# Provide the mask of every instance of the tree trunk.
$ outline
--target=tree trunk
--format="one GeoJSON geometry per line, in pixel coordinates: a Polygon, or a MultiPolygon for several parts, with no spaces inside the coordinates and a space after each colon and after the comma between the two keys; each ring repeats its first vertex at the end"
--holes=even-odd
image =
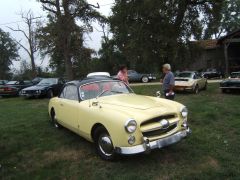
{"type": "Polygon", "coordinates": [[[228,43],[224,43],[224,49],[225,63],[225,69],[226,67],[225,72],[228,76],[229,74],[229,66],[228,53],[228,48],[229,44],[228,43]]]}
{"type": "Polygon", "coordinates": [[[68,49],[65,49],[64,54],[65,68],[66,75],[68,80],[73,80],[74,78],[73,73],[73,69],[71,60],[71,56],[69,54],[68,49]]]}
{"type": "Polygon", "coordinates": [[[32,72],[32,76],[34,79],[37,75],[35,61],[34,55],[33,52],[30,56],[31,60],[32,72]]]}

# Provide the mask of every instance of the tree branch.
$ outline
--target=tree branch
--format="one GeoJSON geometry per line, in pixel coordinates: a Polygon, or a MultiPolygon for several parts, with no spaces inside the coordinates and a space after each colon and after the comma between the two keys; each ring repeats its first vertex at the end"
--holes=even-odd
{"type": "Polygon", "coordinates": [[[11,30],[17,32],[21,32],[25,37],[25,38],[29,40],[29,38],[25,32],[26,31],[21,30],[18,25],[18,29],[14,29],[10,27],[7,27],[11,30]]]}
{"type": "Polygon", "coordinates": [[[21,41],[19,41],[19,42],[15,40],[15,42],[19,45],[27,52],[29,56],[31,56],[30,52],[25,46],[21,44],[21,41]]]}
{"type": "Polygon", "coordinates": [[[89,6],[99,9],[100,7],[99,3],[97,3],[97,6],[92,4],[87,4],[87,6],[89,6]]]}
{"type": "Polygon", "coordinates": [[[42,5],[44,9],[51,12],[55,14],[57,14],[57,11],[56,11],[52,9],[47,7],[48,6],[42,5]]]}
{"type": "Polygon", "coordinates": [[[56,3],[52,2],[54,1],[46,0],[40,0],[41,3],[48,4],[56,7],[56,3]]]}

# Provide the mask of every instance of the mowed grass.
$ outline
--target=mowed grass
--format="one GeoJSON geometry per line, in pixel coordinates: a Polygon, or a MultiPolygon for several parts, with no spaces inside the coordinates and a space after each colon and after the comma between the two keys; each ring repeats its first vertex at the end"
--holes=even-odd
{"type": "MultiPolygon", "coordinates": [[[[160,150],[155,150],[148,154],[144,154],[127,157],[122,158],[116,162],[109,162],[103,161],[95,154],[94,145],[65,129],[57,130],[50,125],[47,111],[48,99],[25,100],[21,98],[8,98],[0,99],[0,179],[110,179],[240,179],[240,95],[221,94],[217,84],[210,84],[208,90],[202,92],[198,95],[186,94],[177,94],[176,100],[184,104],[188,107],[190,112],[189,119],[190,126],[193,132],[191,136],[179,143],[160,150]]],[[[134,91],[139,94],[150,95],[155,95],[155,92],[161,88],[158,86],[142,86],[140,87],[133,87],[134,91]]]]}

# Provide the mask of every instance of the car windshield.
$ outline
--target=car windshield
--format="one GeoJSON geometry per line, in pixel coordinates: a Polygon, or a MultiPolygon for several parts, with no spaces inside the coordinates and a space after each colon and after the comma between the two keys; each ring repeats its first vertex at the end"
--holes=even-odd
{"type": "Polygon", "coordinates": [[[236,73],[231,73],[231,78],[240,78],[240,72],[236,73]]]}
{"type": "Polygon", "coordinates": [[[49,79],[44,79],[40,81],[38,85],[52,85],[57,83],[57,79],[53,78],[47,78],[49,79]]]}
{"type": "Polygon", "coordinates": [[[184,72],[181,73],[180,74],[179,72],[178,77],[187,78],[192,78],[192,73],[184,72]]]}
{"type": "Polygon", "coordinates": [[[124,83],[120,81],[102,81],[98,82],[95,82],[81,86],[80,89],[80,96],[82,100],[86,100],[95,98],[103,96],[109,96],[119,94],[124,94],[133,93],[131,89],[124,83]]]}
{"type": "Polygon", "coordinates": [[[10,81],[6,84],[11,85],[19,84],[19,82],[15,81],[10,81]]]}
{"type": "Polygon", "coordinates": [[[0,81],[0,85],[4,85],[5,84],[4,81],[0,81]]]}

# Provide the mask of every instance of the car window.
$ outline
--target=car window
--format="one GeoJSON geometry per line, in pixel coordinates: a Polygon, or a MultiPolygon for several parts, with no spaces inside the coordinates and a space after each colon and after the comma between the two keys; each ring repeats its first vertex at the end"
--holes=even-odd
{"type": "Polygon", "coordinates": [[[78,98],[78,94],[77,87],[74,85],[69,85],[65,87],[64,88],[61,94],[60,93],[60,98],[68,99],[70,100],[74,100],[78,101],[79,100],[78,98]]]}
{"type": "Polygon", "coordinates": [[[10,81],[6,84],[11,85],[19,84],[19,82],[17,81],[10,81]]]}
{"type": "Polygon", "coordinates": [[[80,96],[82,100],[92,99],[97,97],[100,96],[109,96],[119,94],[125,94],[132,93],[132,90],[124,83],[120,81],[99,81],[101,82],[96,82],[89,84],[84,85],[80,87],[80,96]]]}
{"type": "Polygon", "coordinates": [[[179,73],[178,77],[187,78],[192,78],[192,73],[190,72],[182,72],[180,73],[179,73]]]}
{"type": "Polygon", "coordinates": [[[64,80],[63,79],[59,79],[58,83],[60,84],[64,84],[64,80]]]}
{"type": "Polygon", "coordinates": [[[57,79],[55,78],[47,78],[42,80],[37,84],[40,85],[52,85],[57,84],[57,79]]]}
{"type": "Polygon", "coordinates": [[[137,72],[133,70],[129,70],[128,73],[129,74],[135,74],[137,72]]]}
{"type": "Polygon", "coordinates": [[[234,72],[236,73],[231,73],[231,78],[240,78],[240,72],[234,72]]]}
{"type": "Polygon", "coordinates": [[[24,84],[29,85],[33,83],[30,81],[24,81],[24,84]]]}

